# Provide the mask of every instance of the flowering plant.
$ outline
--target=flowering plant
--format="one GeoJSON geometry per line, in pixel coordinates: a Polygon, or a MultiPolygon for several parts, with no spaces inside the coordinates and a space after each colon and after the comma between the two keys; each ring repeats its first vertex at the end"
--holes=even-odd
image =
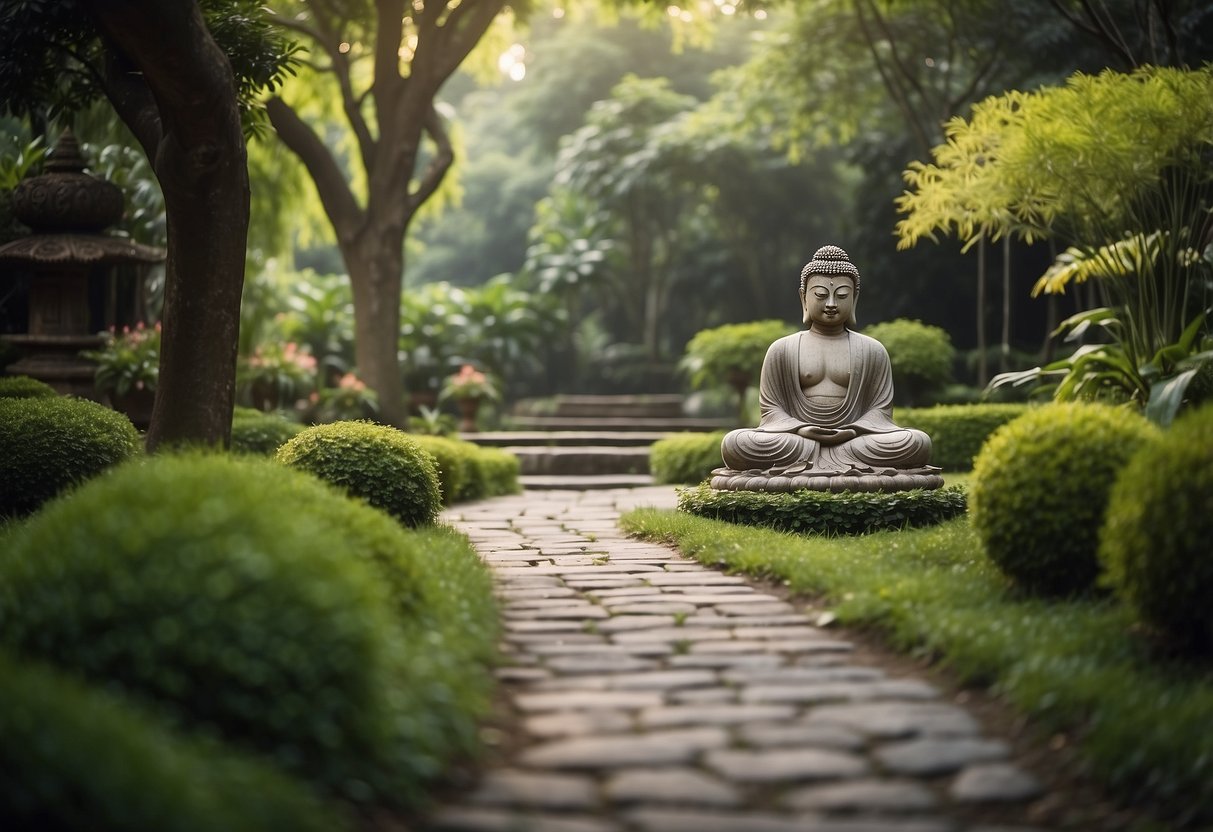
{"type": "Polygon", "coordinates": [[[445,381],[439,395],[439,400],[453,399],[457,400],[474,399],[486,399],[495,401],[499,399],[500,395],[492,381],[483,373],[478,371],[470,364],[464,364],[459,372],[448,377],[445,381]]]}
{"type": "Polygon", "coordinates": [[[339,381],[337,387],[325,388],[311,395],[312,410],[311,417],[314,422],[322,423],[346,420],[374,418],[378,413],[377,393],[352,373],[346,373],[339,381]]]}
{"type": "Polygon", "coordinates": [[[237,372],[237,382],[242,390],[250,392],[256,404],[267,403],[273,406],[281,402],[288,402],[315,386],[317,361],[308,351],[300,350],[295,342],[280,343],[270,342],[256,346],[252,355],[241,359],[237,372]]]}
{"type": "Polygon", "coordinates": [[[95,383],[98,390],[123,396],[132,390],[155,390],[158,382],[161,335],[161,326],[159,322],[150,328],[140,321],[134,328],[124,327],[119,334],[112,326],[101,349],[81,352],[82,356],[96,362],[95,383]]]}

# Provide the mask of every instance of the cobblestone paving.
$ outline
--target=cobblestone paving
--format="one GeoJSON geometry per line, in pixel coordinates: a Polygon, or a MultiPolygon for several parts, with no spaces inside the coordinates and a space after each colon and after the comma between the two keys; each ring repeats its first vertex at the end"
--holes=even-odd
{"type": "Polygon", "coordinates": [[[1011,761],[1007,743],[983,735],[976,719],[921,679],[897,677],[855,659],[853,646],[835,631],[820,629],[785,600],[755,588],[743,578],[704,567],[662,546],[626,538],[615,524],[620,513],[639,505],[674,506],[673,488],[608,491],[539,491],[455,507],[446,518],[467,533],[495,573],[503,612],[505,665],[497,671],[522,735],[501,764],[489,769],[470,793],[437,809],[426,828],[475,832],[983,832],[1028,832],[1014,821],[1040,785],[1011,761]]]}

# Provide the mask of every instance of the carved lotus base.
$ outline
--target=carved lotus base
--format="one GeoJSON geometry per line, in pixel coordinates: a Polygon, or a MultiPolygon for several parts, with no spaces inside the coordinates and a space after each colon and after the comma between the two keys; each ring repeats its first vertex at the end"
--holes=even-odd
{"type": "Polygon", "coordinates": [[[945,484],[939,468],[931,466],[912,469],[853,469],[843,472],[817,470],[786,472],[753,470],[739,471],[727,468],[714,469],[709,482],[712,489],[720,490],[771,492],[790,492],[803,489],[834,492],[853,491],[876,492],[893,492],[917,489],[930,490],[940,488],[945,484]]]}

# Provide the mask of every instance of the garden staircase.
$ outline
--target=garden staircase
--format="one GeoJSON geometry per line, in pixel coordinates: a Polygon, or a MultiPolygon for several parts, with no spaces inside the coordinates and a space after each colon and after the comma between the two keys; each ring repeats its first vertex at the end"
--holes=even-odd
{"type": "Polygon", "coordinates": [[[516,430],[465,434],[461,437],[481,445],[498,447],[513,453],[520,461],[520,481],[525,489],[581,489],[638,487],[654,483],[649,469],[649,450],[654,441],[672,432],[715,430],[732,425],[719,419],[689,418],[683,415],[681,395],[579,395],[558,397],[543,413],[523,404],[510,419],[516,430]]]}

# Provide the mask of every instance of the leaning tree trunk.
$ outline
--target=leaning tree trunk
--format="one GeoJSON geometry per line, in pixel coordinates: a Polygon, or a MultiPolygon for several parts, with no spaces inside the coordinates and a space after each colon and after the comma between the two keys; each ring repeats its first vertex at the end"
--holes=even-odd
{"type": "Polygon", "coordinates": [[[235,365],[249,213],[249,189],[246,154],[231,64],[212,38],[196,2],[155,0],[90,0],[86,4],[112,50],[102,80],[114,108],[144,148],[164,194],[168,233],[168,250],[159,383],[147,439],[148,450],[171,444],[227,445],[235,389],[235,365]]]}
{"type": "Polygon", "coordinates": [[[984,387],[989,380],[985,315],[986,311],[986,270],[985,241],[983,236],[978,242],[977,304],[976,324],[977,330],[978,368],[977,375],[978,386],[984,387]]]}

